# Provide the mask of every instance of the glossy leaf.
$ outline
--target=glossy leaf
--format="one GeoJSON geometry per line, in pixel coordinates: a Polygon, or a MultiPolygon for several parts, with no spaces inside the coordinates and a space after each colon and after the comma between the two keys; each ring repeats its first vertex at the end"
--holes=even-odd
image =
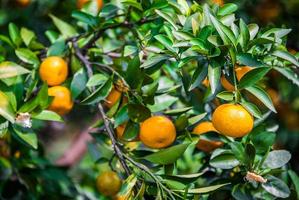
{"type": "Polygon", "coordinates": [[[185,144],[181,144],[164,149],[161,150],[157,152],[144,157],[143,159],[145,159],[151,162],[159,164],[165,165],[173,163],[182,156],[182,155],[185,151],[189,145],[189,143],[183,143],[185,144]]]}
{"type": "Polygon", "coordinates": [[[17,64],[12,62],[7,61],[5,62],[0,63],[0,79],[10,78],[13,77],[25,74],[30,73],[30,71],[24,68],[17,64]]]}
{"type": "Polygon", "coordinates": [[[264,167],[272,169],[276,169],[281,167],[288,163],[291,158],[291,154],[288,151],[284,150],[274,150],[269,153],[263,165],[264,167]]]}

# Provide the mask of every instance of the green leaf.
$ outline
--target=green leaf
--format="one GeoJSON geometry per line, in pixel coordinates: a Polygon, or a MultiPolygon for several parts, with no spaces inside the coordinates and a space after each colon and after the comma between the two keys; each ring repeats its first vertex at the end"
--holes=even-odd
{"type": "Polygon", "coordinates": [[[124,57],[126,57],[134,54],[138,51],[138,47],[130,45],[126,45],[124,48],[124,57]]]}
{"type": "Polygon", "coordinates": [[[248,170],[251,170],[255,159],[256,153],[255,147],[250,143],[247,143],[245,147],[245,162],[246,166],[250,169],[248,170]]]}
{"type": "Polygon", "coordinates": [[[197,123],[203,119],[207,114],[208,113],[203,113],[199,115],[197,115],[188,119],[188,121],[189,125],[193,125],[197,123]]]}
{"type": "Polygon", "coordinates": [[[128,114],[131,120],[135,122],[142,122],[151,116],[151,114],[150,110],[146,107],[142,105],[138,104],[128,104],[128,114]]]}
{"type": "Polygon", "coordinates": [[[237,59],[240,64],[253,67],[259,67],[263,66],[262,62],[259,61],[250,54],[248,53],[239,53],[241,54],[237,54],[237,59]]]}
{"type": "Polygon", "coordinates": [[[140,68],[144,68],[146,69],[154,67],[154,66],[163,64],[168,58],[169,60],[169,56],[167,55],[155,55],[157,56],[153,56],[147,59],[140,67],[140,68]]]}
{"type": "Polygon", "coordinates": [[[170,39],[165,36],[161,34],[157,35],[153,37],[160,42],[164,47],[173,52],[177,52],[177,48],[175,48],[174,49],[173,44],[170,39]]]}
{"type": "Polygon", "coordinates": [[[22,41],[22,40],[19,29],[14,23],[9,23],[8,29],[9,31],[9,35],[11,39],[11,40],[17,47],[21,45],[22,41]]]}
{"type": "Polygon", "coordinates": [[[248,27],[250,35],[250,40],[253,40],[257,34],[259,29],[259,26],[256,24],[248,24],[248,27]]]}
{"type": "Polygon", "coordinates": [[[52,121],[63,122],[63,121],[62,117],[58,114],[52,111],[47,110],[43,110],[43,111],[36,115],[33,115],[32,118],[35,119],[48,121],[52,121]]]}
{"type": "Polygon", "coordinates": [[[155,10],[156,13],[170,23],[175,29],[176,30],[178,30],[178,25],[177,27],[176,23],[171,16],[170,16],[165,12],[159,10],[155,10]]]}
{"type": "Polygon", "coordinates": [[[66,48],[66,45],[64,40],[59,40],[55,42],[54,42],[50,47],[47,52],[47,56],[61,56],[63,55],[66,48]]]}
{"type": "Polygon", "coordinates": [[[291,170],[288,170],[288,173],[292,181],[296,192],[297,198],[299,198],[299,178],[297,174],[295,174],[297,173],[291,170]]]}
{"type": "Polygon", "coordinates": [[[241,79],[239,85],[238,85],[240,89],[247,87],[249,87],[253,85],[263,78],[270,70],[272,68],[268,67],[257,67],[259,68],[255,68],[246,73],[241,79]]]}
{"type": "Polygon", "coordinates": [[[38,140],[36,134],[32,132],[33,131],[29,129],[25,129],[16,125],[14,125],[13,128],[15,134],[13,135],[15,136],[23,143],[28,146],[34,149],[37,149],[38,147],[38,140]]]}
{"type": "Polygon", "coordinates": [[[210,164],[212,167],[223,169],[231,169],[239,165],[240,164],[238,160],[235,157],[231,151],[219,149],[217,149],[212,153],[211,157],[210,164]]]}
{"type": "Polygon", "coordinates": [[[276,113],[276,111],[271,99],[268,94],[268,93],[264,91],[264,90],[257,86],[250,86],[252,87],[248,87],[245,89],[255,96],[267,107],[272,111],[276,113]]]}
{"type": "Polygon", "coordinates": [[[247,26],[243,20],[241,18],[240,20],[240,24],[239,22],[240,30],[240,34],[238,40],[238,41],[241,46],[244,52],[245,51],[247,50],[247,45],[250,39],[250,34],[247,26]]]}
{"type": "Polygon", "coordinates": [[[140,3],[134,0],[122,0],[121,2],[126,5],[132,6],[133,7],[141,11],[143,11],[143,9],[140,3]]]}
{"type": "Polygon", "coordinates": [[[39,60],[36,54],[30,50],[28,49],[22,48],[18,48],[20,49],[16,49],[15,52],[19,59],[26,63],[30,64],[37,65],[39,64],[39,60]]]}
{"type": "Polygon", "coordinates": [[[270,147],[274,144],[276,136],[276,134],[272,132],[262,131],[256,131],[258,132],[253,131],[250,135],[251,140],[256,149],[258,153],[265,153],[269,148],[270,147]]]}
{"type": "MultiPolygon", "coordinates": [[[[198,66],[192,76],[192,79],[190,87],[188,91],[191,91],[203,83],[201,82],[206,78],[208,73],[208,68],[210,68],[206,65],[201,65],[203,66],[198,66]]],[[[213,71],[212,69],[211,71],[213,71]]]]}
{"type": "Polygon", "coordinates": [[[90,95],[84,99],[81,103],[84,104],[89,104],[87,105],[98,103],[102,100],[104,100],[108,95],[112,88],[112,79],[108,79],[105,84],[99,87],[90,95]]]}
{"type": "Polygon", "coordinates": [[[135,137],[137,137],[139,133],[140,127],[139,123],[136,123],[129,121],[127,124],[123,134],[122,139],[126,140],[127,141],[131,141],[135,139],[137,138],[135,137]]]}
{"type": "Polygon", "coordinates": [[[282,180],[275,177],[271,175],[267,175],[269,176],[266,176],[267,180],[267,182],[262,184],[262,186],[265,190],[271,194],[276,197],[282,198],[286,198],[289,197],[290,193],[290,191],[288,187],[282,180]]]}
{"type": "Polygon", "coordinates": [[[35,32],[33,32],[30,30],[26,28],[21,28],[21,36],[26,46],[29,46],[30,44],[36,37],[34,33],[35,32]]]}
{"type": "Polygon", "coordinates": [[[234,142],[229,143],[229,145],[234,155],[241,163],[245,164],[245,150],[242,144],[243,143],[237,142],[236,141],[234,142]]]}
{"type": "Polygon", "coordinates": [[[5,62],[0,63],[0,79],[10,78],[13,77],[25,74],[30,73],[30,71],[24,68],[17,64],[12,62],[7,61],[5,62]]]}
{"type": "Polygon", "coordinates": [[[53,21],[53,22],[60,32],[64,38],[68,38],[73,36],[77,34],[76,30],[69,24],[58,18],[51,14],[49,15],[50,17],[53,21]]]}
{"type": "Polygon", "coordinates": [[[204,11],[210,19],[215,28],[220,36],[224,43],[224,44],[229,45],[234,45],[232,46],[236,47],[236,39],[233,33],[229,28],[224,25],[216,18],[211,14],[210,9],[208,6],[209,5],[204,5],[204,11]]]}
{"type": "Polygon", "coordinates": [[[263,165],[264,167],[272,169],[276,169],[282,167],[286,164],[288,163],[291,158],[291,154],[288,151],[284,150],[274,150],[269,153],[263,165]]]}
{"type": "Polygon", "coordinates": [[[261,112],[255,104],[249,102],[243,101],[242,100],[241,105],[255,117],[259,119],[262,117],[262,113],[261,112]]]}
{"type": "Polygon", "coordinates": [[[215,93],[220,80],[221,72],[221,67],[219,66],[215,66],[209,65],[208,68],[208,77],[211,88],[212,95],[213,94],[215,93]]]}
{"type": "Polygon", "coordinates": [[[71,16],[79,21],[80,21],[92,27],[96,27],[99,23],[99,18],[89,14],[88,13],[75,10],[75,11],[72,12],[71,16]]]}
{"type": "Polygon", "coordinates": [[[100,85],[104,83],[108,80],[108,77],[106,75],[100,74],[94,74],[88,81],[86,84],[87,87],[91,87],[100,85]]]}
{"type": "Polygon", "coordinates": [[[190,144],[191,143],[185,143],[177,145],[176,145],[159,151],[144,157],[142,158],[151,162],[159,164],[164,165],[172,164],[173,163],[182,156],[185,151],[190,144]]]}
{"type": "Polygon", "coordinates": [[[75,99],[84,91],[86,87],[87,77],[87,76],[83,68],[82,68],[76,72],[73,77],[70,88],[71,90],[72,98],[75,99]]]}
{"type": "Polygon", "coordinates": [[[297,74],[294,72],[289,68],[274,67],[274,69],[290,80],[292,81],[292,83],[298,86],[299,86],[299,80],[297,74]]]}
{"type": "Polygon", "coordinates": [[[12,123],[16,122],[15,121],[15,114],[11,105],[9,101],[9,99],[1,90],[0,92],[0,115],[12,123]]]}
{"type": "Polygon", "coordinates": [[[141,69],[140,68],[140,60],[138,55],[137,55],[128,63],[128,67],[127,69],[125,78],[127,82],[133,90],[137,88],[141,85],[144,78],[144,75],[141,69]]]}
{"type": "Polygon", "coordinates": [[[234,94],[232,92],[226,91],[224,91],[219,93],[218,92],[217,97],[226,101],[233,101],[234,97],[234,94]]]}
{"type": "Polygon", "coordinates": [[[0,41],[7,43],[10,47],[14,47],[13,43],[11,42],[10,38],[6,37],[8,36],[2,35],[0,33],[0,41]]]}
{"type": "MultiPolygon", "coordinates": [[[[231,183],[224,183],[226,184],[222,184],[205,187],[199,188],[190,189],[188,190],[188,194],[200,194],[212,192],[220,188],[230,184],[231,183]]],[[[183,190],[176,190],[175,191],[181,192],[183,193],[187,191],[183,190]]]]}
{"type": "Polygon", "coordinates": [[[170,178],[170,180],[174,180],[182,182],[188,184],[186,183],[191,183],[195,181],[206,172],[200,172],[198,173],[193,174],[189,174],[173,175],[163,175],[162,177],[169,180],[170,178]]]}
{"type": "Polygon", "coordinates": [[[49,106],[48,91],[48,85],[44,82],[42,86],[37,95],[36,99],[38,103],[39,104],[41,109],[45,109],[49,106]]]}
{"type": "Polygon", "coordinates": [[[175,109],[165,111],[164,114],[169,115],[180,115],[186,112],[187,112],[193,108],[194,107],[187,107],[183,108],[175,109]]]}
{"type": "Polygon", "coordinates": [[[237,12],[238,6],[236,4],[230,3],[228,3],[219,8],[217,15],[222,16],[228,15],[234,13],[236,10],[237,12]]]}
{"type": "Polygon", "coordinates": [[[299,63],[296,57],[287,51],[283,51],[277,50],[273,52],[272,55],[273,55],[284,60],[289,62],[293,64],[298,67],[299,67],[299,63]]]}
{"type": "Polygon", "coordinates": [[[118,126],[123,124],[127,122],[129,119],[128,110],[128,106],[126,105],[122,107],[116,114],[114,118],[114,128],[118,127],[118,126]]]}

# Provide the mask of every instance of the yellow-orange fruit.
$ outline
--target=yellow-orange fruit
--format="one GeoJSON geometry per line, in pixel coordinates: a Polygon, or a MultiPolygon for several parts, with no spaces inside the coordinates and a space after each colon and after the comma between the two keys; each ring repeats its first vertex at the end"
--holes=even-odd
{"type": "Polygon", "coordinates": [[[31,0],[16,0],[17,5],[21,7],[27,7],[31,2],[31,0]]]}
{"type": "Polygon", "coordinates": [[[216,141],[203,139],[199,139],[198,143],[196,145],[197,149],[198,149],[207,153],[209,153],[213,151],[218,148],[222,147],[224,144],[224,143],[220,141],[216,141]]]}
{"type": "Polygon", "coordinates": [[[72,108],[73,107],[73,103],[71,95],[71,93],[68,88],[67,88],[63,86],[55,86],[48,89],[48,94],[49,96],[53,96],[54,98],[49,107],[48,108],[48,109],[57,113],[61,115],[67,114],[72,108]]]}
{"type": "MultiPolygon", "coordinates": [[[[253,69],[254,68],[247,66],[243,66],[245,67],[237,67],[235,70],[237,80],[240,81],[243,76],[247,73],[253,69]]],[[[234,91],[235,89],[233,85],[223,76],[221,78],[221,83],[224,88],[228,91],[234,91]]]]}
{"type": "Polygon", "coordinates": [[[143,143],[145,145],[151,148],[159,149],[160,148],[164,148],[169,146],[175,141],[176,135],[176,130],[174,125],[171,120],[164,116],[153,116],[144,121],[141,125],[140,130],[140,136],[139,134],[140,139],[143,143]]]}
{"type": "Polygon", "coordinates": [[[212,0],[212,2],[219,5],[219,6],[223,6],[224,4],[224,0],[212,0]]]}
{"type": "Polygon", "coordinates": [[[213,114],[212,118],[212,122],[214,126],[221,134],[232,137],[241,137],[247,134],[252,130],[254,121],[253,116],[244,108],[240,105],[236,104],[222,104],[221,106],[217,107],[213,114]]]}
{"type": "Polygon", "coordinates": [[[39,69],[40,78],[44,81],[50,86],[55,86],[59,85],[65,81],[68,75],[68,66],[66,62],[61,58],[56,56],[52,56],[54,57],[49,57],[44,60],[41,65],[39,69]]]}
{"type": "Polygon", "coordinates": [[[106,171],[108,172],[104,172],[97,177],[96,182],[96,186],[98,191],[102,194],[106,196],[110,196],[111,197],[117,194],[121,188],[122,182],[117,173],[116,173],[112,171],[106,171]]]}
{"type": "Polygon", "coordinates": [[[109,108],[113,107],[119,100],[121,98],[122,94],[121,92],[114,88],[113,88],[109,94],[106,99],[105,105],[109,108]]]}
{"type": "MultiPolygon", "coordinates": [[[[77,6],[80,10],[84,5],[85,4],[90,1],[93,1],[91,0],[77,0],[77,6]]],[[[97,6],[99,11],[103,6],[103,0],[96,0],[97,2],[97,6]]]]}
{"type": "Polygon", "coordinates": [[[201,134],[213,131],[216,132],[218,132],[214,127],[212,123],[213,122],[204,121],[206,122],[202,122],[197,125],[193,130],[192,133],[200,135],[201,134]]]}

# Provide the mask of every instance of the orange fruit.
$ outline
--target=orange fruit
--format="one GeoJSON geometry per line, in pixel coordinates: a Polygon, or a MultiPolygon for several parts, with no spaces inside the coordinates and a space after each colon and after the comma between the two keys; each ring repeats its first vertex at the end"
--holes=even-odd
{"type": "Polygon", "coordinates": [[[200,123],[194,128],[192,133],[200,135],[201,134],[208,132],[215,131],[213,132],[218,132],[214,127],[212,123],[212,122],[205,121],[207,122],[202,122],[200,123]]]}
{"type": "Polygon", "coordinates": [[[274,20],[278,17],[281,12],[281,6],[278,1],[274,0],[264,0],[256,9],[256,14],[259,19],[263,22],[266,23],[274,20]]]}
{"type": "Polygon", "coordinates": [[[121,98],[122,94],[122,92],[121,92],[113,87],[113,88],[109,94],[106,99],[105,105],[109,108],[113,107],[119,100],[121,98]]]}
{"type": "MultiPolygon", "coordinates": [[[[240,81],[243,76],[248,72],[254,68],[247,66],[243,66],[245,67],[237,67],[235,70],[237,80],[240,81]]],[[[224,88],[228,91],[233,91],[235,90],[234,85],[232,85],[223,75],[221,78],[221,83],[224,88]]]]}
{"type": "Polygon", "coordinates": [[[122,183],[121,179],[119,178],[118,174],[112,171],[106,171],[99,175],[96,180],[96,187],[98,191],[102,194],[106,196],[112,196],[116,195],[119,191],[121,187],[122,183]]]}
{"type": "Polygon", "coordinates": [[[63,86],[55,86],[48,89],[48,94],[49,96],[53,96],[54,98],[49,107],[48,108],[48,109],[57,113],[61,115],[67,114],[72,108],[73,106],[73,102],[71,97],[71,93],[68,88],[67,88],[63,86]]]}
{"type": "Polygon", "coordinates": [[[209,81],[208,78],[205,78],[202,82],[202,83],[205,87],[209,87],[210,83],[209,85],[209,81]]]}
{"type": "Polygon", "coordinates": [[[224,0],[212,0],[212,2],[219,5],[219,6],[223,6],[224,4],[224,0]]]}
{"type": "Polygon", "coordinates": [[[215,141],[203,139],[199,139],[198,143],[196,145],[197,149],[198,149],[207,153],[209,153],[213,151],[218,148],[222,147],[224,144],[223,142],[219,141],[215,141]]]}
{"type": "Polygon", "coordinates": [[[17,5],[21,7],[27,7],[31,2],[31,0],[16,0],[17,5]]]}
{"type": "Polygon", "coordinates": [[[140,131],[140,136],[139,134],[140,139],[143,143],[145,145],[151,148],[157,148],[155,149],[164,148],[169,146],[175,141],[176,135],[176,130],[174,125],[172,121],[166,117],[164,116],[154,116],[147,119],[141,124],[140,131]]]}
{"type": "Polygon", "coordinates": [[[68,66],[66,62],[61,58],[56,56],[52,56],[45,59],[42,63],[39,70],[40,78],[44,81],[50,86],[55,86],[59,85],[65,81],[68,75],[68,66]]]}
{"type": "Polygon", "coordinates": [[[119,125],[116,129],[116,134],[118,139],[121,139],[124,133],[126,127],[126,123],[119,125]]]}
{"type": "MultiPolygon", "coordinates": [[[[84,5],[85,4],[90,1],[92,0],[77,0],[77,6],[80,10],[84,5]]],[[[97,5],[99,11],[103,6],[103,0],[97,0],[97,5]]]]}
{"type": "Polygon", "coordinates": [[[240,105],[236,104],[222,104],[221,106],[217,107],[213,114],[212,118],[212,122],[214,126],[221,134],[232,137],[241,137],[247,134],[252,130],[254,121],[252,115],[244,108],[240,105]]]}

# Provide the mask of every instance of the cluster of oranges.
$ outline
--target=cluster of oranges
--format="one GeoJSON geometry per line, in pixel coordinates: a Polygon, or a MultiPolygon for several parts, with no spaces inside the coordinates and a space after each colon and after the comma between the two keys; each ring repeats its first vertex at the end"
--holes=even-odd
{"type": "Polygon", "coordinates": [[[48,90],[48,95],[53,97],[53,99],[48,109],[57,113],[61,115],[67,114],[72,108],[73,107],[73,103],[70,90],[66,87],[60,85],[67,79],[68,73],[68,66],[66,61],[59,57],[55,56],[51,57],[49,57],[44,60],[41,65],[39,69],[39,73],[41,80],[45,82],[50,86],[51,86],[48,90]]]}

